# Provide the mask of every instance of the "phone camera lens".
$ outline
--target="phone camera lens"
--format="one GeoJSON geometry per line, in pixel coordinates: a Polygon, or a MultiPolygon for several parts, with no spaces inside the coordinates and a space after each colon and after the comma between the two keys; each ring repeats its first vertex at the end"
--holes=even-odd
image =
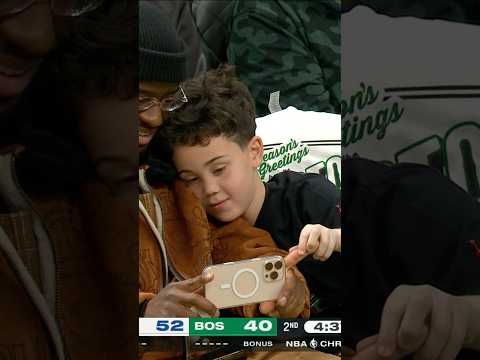
{"type": "Polygon", "coordinates": [[[273,264],[269,262],[265,264],[265,269],[269,271],[273,269],[273,264]]]}
{"type": "Polygon", "coordinates": [[[270,274],[270,278],[273,280],[277,279],[278,277],[278,273],[275,271],[274,271],[270,274]]]}
{"type": "Polygon", "coordinates": [[[283,265],[281,261],[277,261],[275,264],[275,267],[277,270],[283,267],[281,266],[283,265]]]}

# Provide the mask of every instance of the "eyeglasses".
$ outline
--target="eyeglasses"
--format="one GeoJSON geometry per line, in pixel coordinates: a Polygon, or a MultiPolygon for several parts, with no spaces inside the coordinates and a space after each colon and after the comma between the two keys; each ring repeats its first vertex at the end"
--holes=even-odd
{"type": "Polygon", "coordinates": [[[162,98],[152,97],[139,96],[138,103],[138,112],[144,112],[154,107],[158,107],[162,111],[170,112],[174,111],[178,109],[188,102],[188,99],[182,87],[180,87],[177,91],[171,94],[160,97],[162,98]]]}
{"type": "Polygon", "coordinates": [[[37,0],[0,0],[0,17],[3,16],[13,15],[24,11],[35,3],[44,3],[49,2],[53,13],[56,15],[65,16],[78,16],[97,8],[105,2],[105,0],[43,0],[45,1],[37,0]]]}

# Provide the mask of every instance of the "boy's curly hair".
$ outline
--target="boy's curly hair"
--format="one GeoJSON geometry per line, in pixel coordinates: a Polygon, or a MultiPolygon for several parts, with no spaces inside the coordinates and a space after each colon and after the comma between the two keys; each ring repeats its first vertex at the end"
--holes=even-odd
{"type": "Polygon", "coordinates": [[[179,109],[168,114],[163,124],[160,128],[157,139],[167,144],[169,151],[173,145],[207,145],[212,137],[224,136],[232,140],[243,148],[255,134],[256,127],[254,102],[247,86],[235,77],[234,67],[230,65],[222,65],[218,68],[208,71],[192,79],[186,81],[181,85],[189,101],[179,109]]]}

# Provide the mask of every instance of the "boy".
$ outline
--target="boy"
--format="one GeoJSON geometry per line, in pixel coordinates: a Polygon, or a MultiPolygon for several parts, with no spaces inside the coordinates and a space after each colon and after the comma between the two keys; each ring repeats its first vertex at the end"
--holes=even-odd
{"type": "MultiPolygon", "coordinates": [[[[279,248],[286,250],[296,245],[301,237],[301,244],[312,243],[315,251],[318,246],[319,238],[324,228],[328,234],[331,228],[340,228],[339,193],[333,185],[321,175],[287,172],[276,175],[267,184],[263,184],[257,172],[263,153],[262,139],[255,135],[255,112],[252,98],[245,85],[235,78],[231,67],[224,66],[181,84],[189,103],[169,114],[159,131],[159,137],[165,145],[179,177],[192,191],[199,200],[210,217],[222,223],[228,223],[242,216],[251,225],[269,232],[279,248]]],[[[329,262],[321,263],[309,257],[297,265],[312,292],[323,297],[325,305],[338,306],[342,287],[338,278],[340,263],[338,254],[334,254],[329,262]]],[[[274,303],[262,303],[259,310],[265,314],[282,314],[291,301],[298,297],[293,292],[274,303]]],[[[316,255],[329,256],[333,248],[326,252],[322,251],[316,255]]],[[[293,282],[287,286],[297,289],[293,282]]],[[[290,316],[298,316],[289,312],[290,316]]]]}

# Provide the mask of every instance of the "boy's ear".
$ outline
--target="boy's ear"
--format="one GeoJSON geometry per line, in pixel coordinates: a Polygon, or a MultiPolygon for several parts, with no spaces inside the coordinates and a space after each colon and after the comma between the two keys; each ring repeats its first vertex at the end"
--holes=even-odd
{"type": "Polygon", "coordinates": [[[249,155],[254,167],[258,167],[260,164],[262,160],[263,154],[263,142],[260,136],[254,136],[249,142],[247,146],[248,148],[249,155]]]}

